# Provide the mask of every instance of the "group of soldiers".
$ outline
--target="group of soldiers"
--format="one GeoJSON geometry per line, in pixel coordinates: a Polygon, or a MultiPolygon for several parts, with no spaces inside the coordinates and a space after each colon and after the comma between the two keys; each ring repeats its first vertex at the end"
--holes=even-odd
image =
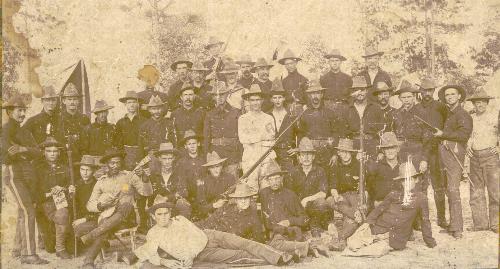
{"type": "MultiPolygon", "coordinates": [[[[83,268],[94,268],[94,260],[114,232],[124,227],[138,226],[137,231],[146,235],[146,244],[136,249],[132,257],[141,261],[143,268],[189,268],[196,262],[233,263],[248,261],[279,265],[299,262],[307,256],[329,255],[328,251],[349,251],[360,256],[381,255],[379,251],[403,250],[415,230],[421,230],[426,245],[431,248],[437,245],[431,230],[427,191],[430,182],[437,211],[437,224],[457,240],[463,233],[462,206],[459,187],[463,177],[470,181],[471,205],[475,230],[498,231],[498,188],[499,148],[498,115],[487,110],[490,97],[481,89],[468,98],[475,106],[473,117],[461,107],[467,92],[457,84],[440,87],[431,79],[424,78],[418,86],[403,82],[396,91],[388,74],[378,66],[383,53],[369,47],[365,52],[366,70],[352,77],[341,71],[341,63],[347,59],[336,49],[324,56],[328,60],[329,70],[318,80],[309,80],[298,72],[297,64],[302,60],[289,50],[276,62],[286,67],[288,75],[282,79],[269,80],[269,71],[274,65],[261,58],[253,62],[248,55],[237,61],[220,58],[223,43],[212,37],[205,48],[212,57],[204,63],[193,63],[185,59],[174,62],[171,67],[178,77],[165,94],[149,84],[143,92],[129,91],[119,99],[128,112],[114,124],[108,122],[108,112],[114,107],[99,99],[93,108],[94,122],[79,111],[82,96],[71,82],[58,94],[50,87],[44,89],[41,112],[24,122],[27,106],[22,98],[15,96],[3,104],[9,118],[2,128],[2,174],[18,205],[18,220],[13,255],[28,264],[47,264],[36,254],[35,235],[35,219],[47,251],[62,259],[70,259],[69,248],[83,247],[85,251],[83,268]],[[390,96],[398,96],[402,104],[401,108],[392,108],[389,103],[390,96]],[[449,203],[449,223],[445,216],[445,196],[449,203]],[[489,191],[489,214],[486,209],[485,188],[489,191]],[[326,234],[332,237],[327,243],[320,238],[326,234]],[[439,101],[432,96],[438,88],[439,101]],[[71,246],[73,234],[79,240],[71,246]]],[[[152,71],[155,67],[145,66],[141,72],[152,71]]]]}

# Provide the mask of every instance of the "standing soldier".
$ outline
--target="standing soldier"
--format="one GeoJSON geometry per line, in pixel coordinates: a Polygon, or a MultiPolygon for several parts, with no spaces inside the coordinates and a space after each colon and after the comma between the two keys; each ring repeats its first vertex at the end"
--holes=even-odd
{"type": "MultiPolygon", "coordinates": [[[[375,85],[379,82],[384,82],[390,87],[392,87],[392,82],[388,73],[379,67],[379,62],[381,57],[384,53],[379,51],[373,47],[367,47],[365,51],[365,55],[361,56],[365,59],[367,68],[359,73],[357,76],[362,76],[365,80],[367,85],[371,85],[371,86],[375,85]]],[[[370,90],[369,95],[370,101],[377,101],[370,90]]],[[[374,88],[370,88],[371,90],[374,88]]]]}
{"type": "Polygon", "coordinates": [[[384,123],[385,123],[383,128],[381,131],[383,132],[392,131],[393,125],[393,116],[395,109],[389,105],[389,100],[393,91],[393,87],[389,87],[385,82],[381,81],[375,85],[375,89],[373,90],[373,94],[377,98],[377,102],[381,109],[383,113],[384,123]]]}
{"type": "Polygon", "coordinates": [[[184,84],[180,92],[179,91],[180,96],[181,106],[176,109],[172,112],[172,119],[175,131],[176,138],[185,133],[188,130],[193,130],[195,133],[199,134],[203,133],[203,124],[205,116],[205,112],[202,108],[196,107],[194,102],[196,97],[195,93],[194,88],[191,84],[184,84]]]}
{"type": "Polygon", "coordinates": [[[295,147],[296,143],[296,128],[290,128],[284,133],[285,129],[289,126],[293,120],[291,115],[285,106],[286,93],[282,86],[281,82],[277,77],[273,82],[272,88],[270,92],[271,101],[273,105],[271,110],[267,111],[274,119],[275,130],[276,134],[282,134],[280,139],[274,148],[276,155],[276,160],[280,166],[287,170],[291,169],[293,165],[293,161],[288,152],[295,147]]]}
{"type": "Polygon", "coordinates": [[[209,70],[209,69],[205,67],[200,63],[198,62],[193,64],[191,68],[190,77],[197,96],[195,100],[195,106],[208,110],[212,109],[214,107],[214,103],[212,101],[211,94],[212,86],[205,80],[206,74],[209,70]]]}
{"type": "MultiPolygon", "coordinates": [[[[151,65],[144,65],[144,67],[138,71],[138,78],[146,83],[145,90],[139,92],[138,95],[139,98],[147,102],[153,96],[158,96],[166,105],[169,97],[166,93],[155,90],[155,86],[159,79],[160,75],[158,71],[155,66],[151,65]]],[[[140,111],[142,116],[149,118],[151,117],[147,106],[143,105],[140,111]]],[[[165,105],[164,113],[166,113],[166,107],[165,105]]]]}
{"type": "Polygon", "coordinates": [[[139,149],[140,127],[146,120],[146,119],[138,113],[141,104],[145,101],[140,99],[135,91],[128,91],[124,97],[119,98],[120,102],[125,104],[127,111],[123,118],[119,119],[116,124],[116,137],[115,139],[117,147],[126,153],[124,163],[125,170],[132,170],[142,157],[141,149],[139,149]]]}
{"type": "Polygon", "coordinates": [[[18,212],[15,241],[17,249],[14,249],[12,254],[16,257],[21,257],[21,264],[46,264],[49,262],[41,258],[36,254],[35,229],[35,213],[33,196],[35,184],[35,171],[32,162],[40,156],[40,150],[36,147],[28,147],[21,136],[23,132],[20,127],[25,117],[27,107],[23,99],[19,96],[14,96],[2,105],[2,109],[5,109],[9,119],[2,127],[2,173],[3,181],[11,191],[15,199],[18,206],[18,212]]]}
{"type": "Polygon", "coordinates": [[[307,85],[306,84],[308,80],[302,75],[298,72],[297,67],[297,63],[303,59],[295,56],[295,55],[289,48],[284,54],[282,58],[277,61],[282,65],[284,65],[288,73],[286,77],[282,79],[283,87],[288,95],[287,99],[294,104],[306,104],[306,99],[304,95],[304,90],[307,85]]]}
{"type": "MultiPolygon", "coordinates": [[[[268,64],[266,60],[263,58],[259,58],[256,62],[252,69],[252,72],[257,73],[257,77],[258,78],[254,79],[254,84],[258,84],[262,91],[266,94],[270,93],[273,83],[269,78],[270,69],[275,65],[269,64],[268,64]]],[[[267,111],[271,109],[272,105],[272,104],[268,98],[265,98],[265,99],[262,106],[263,111],[267,111]]],[[[287,98],[287,96],[284,97],[287,98]]]]}
{"type": "Polygon", "coordinates": [[[82,95],[78,93],[78,91],[74,85],[70,82],[63,91],[62,100],[64,107],[61,117],[63,121],[59,123],[58,131],[55,135],[55,139],[66,145],[69,143],[72,151],[72,160],[79,160],[81,157],[81,142],[83,131],[90,123],[89,118],[78,111],[82,95]]]}
{"type": "Polygon", "coordinates": [[[256,62],[252,62],[250,55],[245,55],[240,59],[241,60],[234,62],[240,66],[241,74],[241,76],[238,82],[241,86],[248,89],[254,82],[255,84],[255,79],[252,73],[253,67],[254,66],[256,62]]]}
{"type": "Polygon", "coordinates": [[[328,60],[329,68],[329,72],[321,76],[320,83],[322,87],[326,88],[325,92],[324,101],[325,106],[336,113],[341,113],[345,108],[348,102],[350,96],[349,89],[352,85],[353,82],[351,76],[341,71],[341,65],[343,61],[346,61],[346,58],[336,49],[331,50],[333,51],[323,56],[328,60]]]}
{"type": "Polygon", "coordinates": [[[227,98],[227,102],[234,108],[242,110],[243,108],[243,101],[241,96],[244,88],[238,83],[237,78],[239,68],[235,63],[230,62],[226,64],[223,70],[219,72],[224,78],[226,86],[229,90],[229,94],[227,98]]]}
{"type": "MultiPolygon", "coordinates": [[[[267,150],[268,148],[272,146],[275,138],[275,134],[274,119],[271,115],[264,113],[261,109],[263,94],[258,85],[254,83],[242,96],[249,105],[249,109],[248,113],[241,115],[238,120],[238,135],[240,143],[243,145],[242,164],[243,173],[247,172],[267,150]]],[[[266,162],[266,160],[274,159],[276,156],[273,151],[259,166],[247,178],[247,183],[253,190],[258,191],[262,188],[258,179],[262,164],[266,162]]]]}
{"type": "Polygon", "coordinates": [[[315,160],[323,169],[328,170],[329,162],[333,154],[333,147],[340,137],[343,137],[344,130],[342,121],[339,116],[329,109],[325,107],[322,101],[325,88],[321,86],[318,81],[314,80],[309,83],[307,90],[305,91],[309,100],[309,104],[302,117],[299,121],[298,134],[299,139],[306,137],[310,138],[317,153],[315,160]]]}
{"type": "Polygon", "coordinates": [[[66,250],[66,240],[69,230],[69,213],[68,206],[70,203],[68,194],[74,194],[76,188],[71,184],[69,169],[73,169],[63,164],[59,160],[61,149],[63,146],[52,137],[48,137],[40,146],[43,149],[45,158],[36,167],[36,171],[38,179],[38,184],[37,188],[39,197],[39,205],[41,205],[47,218],[55,224],[55,248],[57,257],[64,259],[70,259],[71,255],[66,250]]]}
{"type": "Polygon", "coordinates": [[[51,135],[53,136],[55,132],[55,128],[57,127],[57,123],[60,119],[60,116],[57,112],[57,108],[59,97],[56,93],[53,87],[45,87],[43,96],[41,98],[43,109],[40,113],[28,119],[24,125],[23,124],[23,129],[31,135],[32,135],[35,144],[38,145],[45,141],[46,137],[51,135]]]}
{"type": "MultiPolygon", "coordinates": [[[[424,141],[424,150],[429,166],[431,184],[434,192],[434,199],[436,207],[437,219],[438,225],[442,228],[446,228],[447,224],[445,214],[445,205],[446,187],[445,178],[442,173],[439,161],[438,147],[439,143],[439,139],[433,136],[432,133],[426,132],[426,138],[424,141]]],[[[447,111],[446,105],[439,101],[433,99],[433,95],[437,86],[437,85],[432,79],[424,79],[419,86],[422,94],[422,101],[416,105],[424,111],[422,118],[433,126],[439,129],[443,129],[447,111]]]]}
{"type": "Polygon", "coordinates": [[[170,67],[175,73],[177,79],[170,87],[167,95],[168,101],[168,105],[171,110],[175,110],[179,106],[179,102],[180,92],[185,84],[191,83],[190,78],[190,70],[193,65],[193,63],[189,61],[185,60],[176,60],[170,67]]]}
{"type": "Polygon", "coordinates": [[[217,75],[218,80],[224,81],[224,78],[217,73],[224,69],[225,65],[221,58],[222,48],[224,43],[215,37],[211,36],[208,41],[204,48],[208,53],[210,58],[202,64],[202,65],[210,70],[210,74],[207,75],[206,80],[213,80],[217,75]],[[215,68],[215,64],[218,64],[215,68]]]}
{"type": "Polygon", "coordinates": [[[474,226],[473,231],[479,231],[489,229],[498,234],[499,189],[499,182],[500,160],[499,155],[500,149],[499,145],[500,139],[498,116],[498,111],[487,110],[489,101],[494,98],[487,95],[483,89],[479,88],[468,100],[472,102],[475,108],[475,112],[472,116],[473,122],[473,128],[472,135],[467,144],[467,153],[470,159],[470,173],[471,183],[470,190],[470,203],[474,226]],[[485,186],[488,192],[488,196],[489,200],[488,205],[489,213],[486,211],[485,186]]]}
{"type": "Polygon", "coordinates": [[[448,114],[442,130],[436,128],[436,132],[433,135],[441,140],[439,148],[441,167],[444,171],[446,175],[448,201],[450,210],[450,224],[446,231],[456,239],[462,238],[463,227],[462,208],[460,194],[460,183],[463,171],[463,164],[465,156],[466,145],[472,133],[472,117],[461,107],[461,102],[465,100],[466,92],[462,87],[454,85],[449,85],[440,89],[438,93],[440,100],[448,105],[448,114]]]}
{"type": "Polygon", "coordinates": [[[82,153],[85,154],[95,156],[103,156],[105,151],[112,147],[116,146],[115,138],[116,138],[115,128],[114,124],[109,123],[107,118],[109,111],[114,106],[110,106],[103,100],[97,100],[95,104],[94,108],[92,112],[96,115],[95,122],[85,128],[82,135],[81,144],[82,153]]]}
{"type": "Polygon", "coordinates": [[[226,101],[229,91],[224,82],[218,81],[210,93],[214,100],[216,107],[207,112],[204,123],[204,130],[203,134],[204,138],[204,150],[208,152],[216,151],[222,158],[227,158],[227,163],[224,170],[235,177],[239,177],[239,167],[241,160],[242,146],[238,139],[238,119],[241,114],[239,110],[229,105],[226,101]]]}

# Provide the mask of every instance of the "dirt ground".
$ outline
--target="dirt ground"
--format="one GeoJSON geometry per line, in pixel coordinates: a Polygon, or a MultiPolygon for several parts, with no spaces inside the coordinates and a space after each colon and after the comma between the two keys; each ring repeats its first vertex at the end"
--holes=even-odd
{"type": "MultiPolygon", "coordinates": [[[[439,233],[440,229],[436,224],[435,208],[432,196],[432,191],[430,188],[429,193],[431,216],[431,221],[433,225],[433,235],[439,245],[433,249],[426,248],[420,232],[415,233],[416,240],[409,243],[407,249],[389,254],[380,258],[346,257],[337,252],[332,252],[330,258],[319,258],[290,266],[290,268],[313,268],[317,269],[326,268],[419,268],[498,268],[498,259],[499,241],[498,234],[490,232],[465,232],[462,239],[456,240],[445,234],[439,233]]],[[[19,261],[10,257],[15,229],[16,206],[12,202],[12,197],[8,193],[7,202],[3,203],[1,224],[1,248],[2,268],[9,269],[36,268],[33,266],[21,265],[19,261]]],[[[40,269],[65,268],[79,268],[82,262],[82,257],[67,261],[58,260],[55,255],[40,251],[42,257],[51,261],[49,265],[35,267],[40,269]]],[[[464,218],[465,222],[464,227],[466,229],[472,226],[471,214],[469,204],[469,188],[467,183],[463,182],[461,188],[464,218]]],[[[113,269],[124,268],[138,268],[138,265],[128,266],[123,263],[114,262],[109,260],[104,263],[98,260],[97,264],[99,268],[113,269]]],[[[273,266],[262,266],[261,268],[273,268],[273,266]]]]}

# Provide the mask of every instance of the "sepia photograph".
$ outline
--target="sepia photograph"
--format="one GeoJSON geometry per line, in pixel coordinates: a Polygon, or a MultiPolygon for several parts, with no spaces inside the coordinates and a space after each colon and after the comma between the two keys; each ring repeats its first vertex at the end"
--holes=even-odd
{"type": "Polygon", "coordinates": [[[1,153],[0,269],[120,269],[339,268],[499,268],[500,105],[500,0],[98,0],[0,0],[2,13],[1,98],[2,118],[1,153]]]}

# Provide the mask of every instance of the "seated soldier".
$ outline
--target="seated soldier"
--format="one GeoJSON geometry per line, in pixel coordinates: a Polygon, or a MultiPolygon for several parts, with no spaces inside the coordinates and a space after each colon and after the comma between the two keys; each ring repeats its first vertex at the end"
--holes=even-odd
{"type": "Polygon", "coordinates": [[[201,219],[205,218],[217,209],[221,207],[227,202],[226,198],[222,196],[228,189],[236,183],[236,179],[230,174],[224,171],[223,166],[227,158],[220,158],[216,151],[207,154],[207,162],[201,166],[208,168],[208,173],[197,187],[196,208],[196,213],[198,218],[201,219]]]}
{"type": "Polygon", "coordinates": [[[297,150],[298,154],[298,159],[300,166],[291,169],[289,180],[285,180],[285,186],[289,189],[295,192],[300,200],[302,205],[305,209],[310,220],[309,223],[311,229],[311,233],[314,238],[320,237],[322,228],[327,226],[330,218],[331,209],[327,205],[325,200],[328,187],[328,180],[325,171],[319,166],[313,163],[315,156],[315,150],[310,139],[306,137],[303,137],[300,142],[297,150]]]}
{"type": "Polygon", "coordinates": [[[45,158],[36,167],[39,185],[37,189],[40,190],[40,203],[47,218],[55,224],[55,248],[57,257],[64,259],[70,259],[71,255],[66,250],[66,238],[69,231],[69,227],[68,194],[74,193],[75,187],[70,185],[70,173],[68,167],[60,163],[60,152],[63,145],[58,142],[53,137],[49,137],[39,146],[43,149],[45,158]]]}
{"type": "Polygon", "coordinates": [[[421,179],[422,173],[417,172],[412,163],[403,163],[399,168],[399,176],[394,178],[397,187],[387,195],[383,201],[369,214],[366,221],[347,241],[348,250],[354,251],[349,255],[373,256],[372,252],[379,256],[388,252],[389,248],[396,250],[400,250],[404,249],[412,233],[412,224],[419,214],[422,222],[422,233],[425,244],[430,248],[436,247],[436,242],[432,235],[427,198],[416,186],[421,179]],[[386,249],[385,253],[380,251],[381,247],[386,249]]]}
{"type": "Polygon", "coordinates": [[[81,241],[86,245],[91,244],[85,256],[83,268],[94,268],[94,261],[109,233],[119,228],[133,210],[134,198],[137,193],[143,196],[150,196],[152,193],[152,187],[148,177],[143,177],[143,169],[130,172],[122,170],[122,167],[125,153],[119,150],[111,148],[101,159],[101,163],[105,163],[107,167],[107,174],[99,178],[87,203],[87,209],[91,212],[99,213],[98,226],[86,234],[80,237],[81,241]]]}
{"type": "MultiPolygon", "coordinates": [[[[192,209],[191,205],[187,200],[187,188],[185,180],[173,171],[173,163],[175,162],[175,158],[178,153],[174,148],[172,143],[168,142],[169,143],[162,143],[159,149],[155,154],[159,160],[161,165],[160,171],[157,173],[150,174],[150,179],[153,189],[153,195],[148,198],[149,206],[152,206],[155,198],[159,195],[167,198],[167,200],[175,205],[175,208],[179,214],[189,219],[191,216],[192,209]]],[[[150,172],[146,170],[146,175],[150,172]]]]}
{"type": "Polygon", "coordinates": [[[236,264],[251,260],[253,263],[279,265],[286,265],[292,261],[292,256],[260,243],[246,239],[233,234],[212,230],[202,230],[185,218],[181,216],[175,216],[175,212],[172,211],[174,205],[166,201],[158,196],[153,206],[148,209],[156,223],[148,232],[146,239],[146,243],[134,251],[135,254],[142,263],[141,268],[145,269],[176,268],[190,268],[200,262],[236,264]]]}
{"type": "Polygon", "coordinates": [[[294,241],[303,241],[302,231],[307,225],[308,219],[304,209],[301,204],[300,200],[294,192],[283,186],[283,175],[288,173],[285,171],[281,171],[280,167],[274,162],[270,162],[265,168],[262,178],[268,181],[269,187],[264,188],[260,193],[259,198],[261,203],[261,207],[265,217],[265,227],[271,234],[270,238],[279,233],[289,240],[294,241]]]}

